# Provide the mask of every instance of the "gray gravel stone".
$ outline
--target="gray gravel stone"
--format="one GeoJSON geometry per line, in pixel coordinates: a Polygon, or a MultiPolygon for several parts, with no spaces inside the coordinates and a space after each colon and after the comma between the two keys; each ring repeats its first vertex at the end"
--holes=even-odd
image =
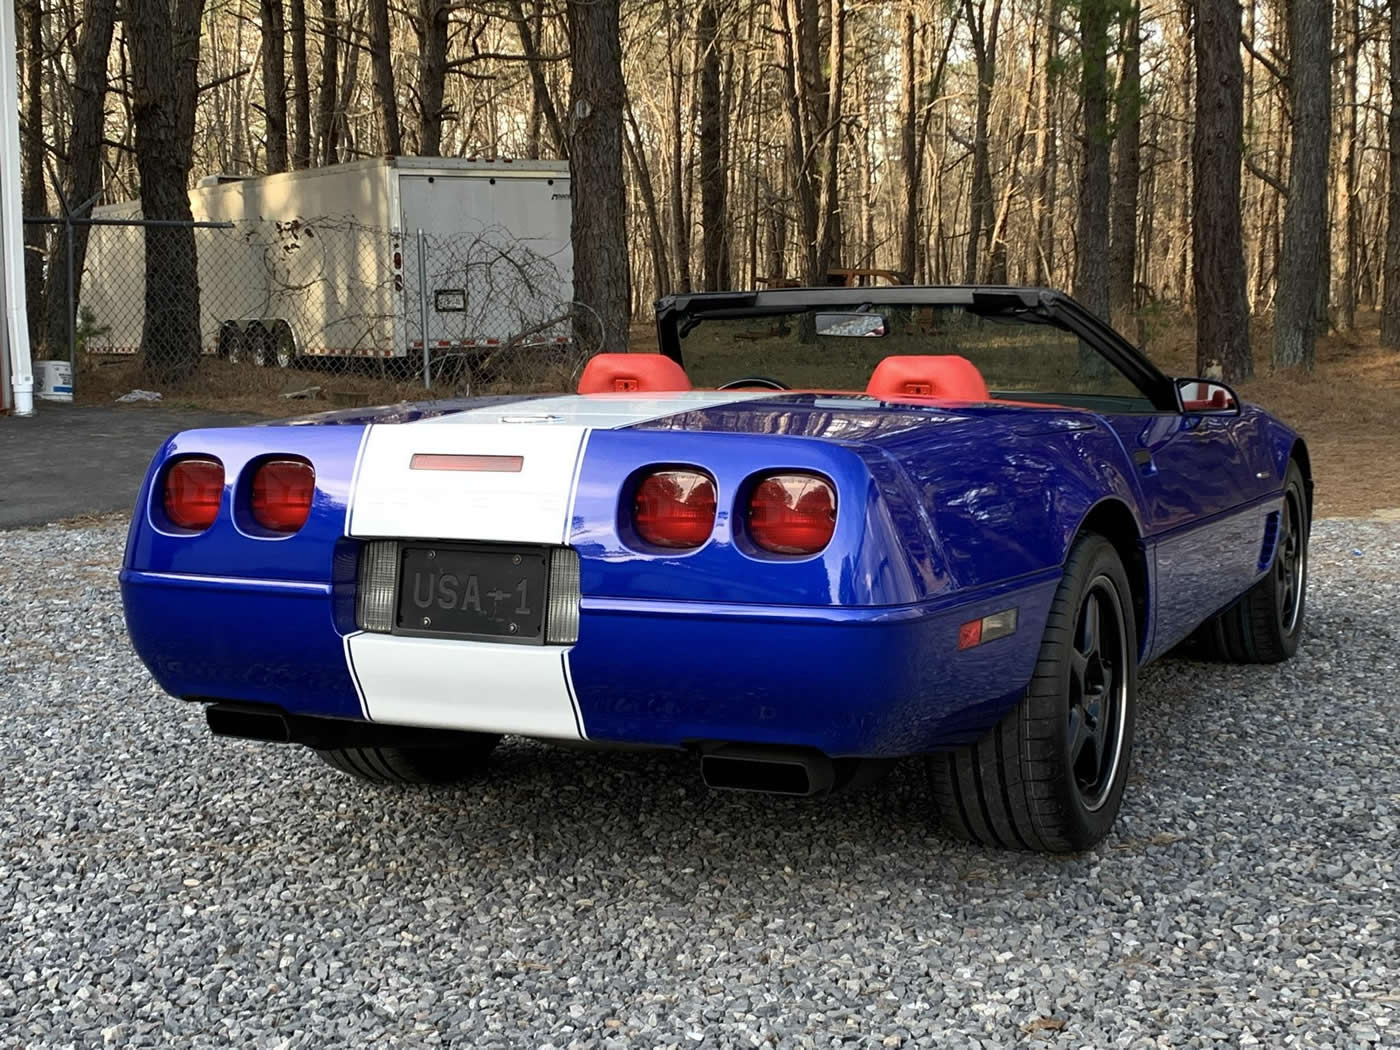
{"type": "Polygon", "coordinates": [[[212,740],[197,709],[160,694],[126,644],[114,576],[125,532],[120,525],[0,534],[0,1047],[746,1047],[1400,1047],[1400,954],[1396,865],[1400,835],[1400,726],[1396,698],[1400,525],[1334,520],[1315,527],[1309,634],[1293,662],[1259,669],[1168,660],[1142,674],[1136,762],[1118,830],[1095,853],[1061,859],[991,852],[944,840],[927,825],[929,801],[916,763],[906,763],[874,792],[817,803],[707,793],[683,756],[586,753],[509,740],[486,783],[464,790],[375,789],[336,775],[303,750],[212,740]]]}

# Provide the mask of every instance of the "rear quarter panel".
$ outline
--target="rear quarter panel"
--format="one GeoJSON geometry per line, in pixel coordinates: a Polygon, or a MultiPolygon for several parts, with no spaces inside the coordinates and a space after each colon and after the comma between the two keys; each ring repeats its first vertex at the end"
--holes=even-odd
{"type": "Polygon", "coordinates": [[[307,427],[282,426],[186,431],[169,439],[154,458],[134,508],[122,573],[123,606],[132,641],[161,687],[174,696],[202,695],[217,682],[229,697],[346,717],[361,716],[346,664],[341,635],[353,629],[357,545],[344,538],[346,512],[363,426],[307,427]],[[252,523],[243,504],[248,486],[240,483],[269,454],[302,455],[317,466],[316,490],[307,524],[294,536],[269,535],[252,523]],[[225,469],[225,495],[218,518],[206,532],[193,538],[164,519],[157,487],[170,458],[188,454],[217,457],[225,469]]]}

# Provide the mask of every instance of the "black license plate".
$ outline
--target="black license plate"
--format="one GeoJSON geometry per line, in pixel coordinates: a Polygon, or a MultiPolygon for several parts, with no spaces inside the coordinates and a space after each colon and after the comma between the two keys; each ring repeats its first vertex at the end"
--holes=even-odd
{"type": "Polygon", "coordinates": [[[436,545],[404,545],[401,550],[397,620],[397,633],[521,642],[542,644],[549,553],[542,548],[436,545]]]}

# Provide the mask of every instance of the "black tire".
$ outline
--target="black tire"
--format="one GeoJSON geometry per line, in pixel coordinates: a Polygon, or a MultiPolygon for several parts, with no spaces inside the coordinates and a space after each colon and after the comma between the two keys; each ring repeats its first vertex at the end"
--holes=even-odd
{"type": "Polygon", "coordinates": [[[1285,480],[1283,502],[1273,560],[1266,575],[1236,602],[1204,623],[1194,637],[1206,657],[1241,664],[1282,662],[1295,654],[1305,624],[1308,545],[1311,525],[1304,476],[1296,461],[1290,461],[1285,480]]]}
{"type": "Polygon", "coordinates": [[[216,351],[216,356],[221,359],[232,360],[236,357],[235,341],[241,338],[241,334],[232,324],[224,323],[219,330],[216,351]]]}
{"type": "Polygon", "coordinates": [[[220,340],[220,354],[231,364],[240,364],[247,360],[249,351],[248,337],[246,332],[234,325],[226,325],[220,340]]]}
{"type": "Polygon", "coordinates": [[[1116,550],[1106,538],[1089,532],[1075,540],[1051,608],[1033,675],[1020,704],[975,744],[927,758],[927,769],[936,807],[945,827],[958,836],[990,846],[1048,852],[1070,852],[1089,849],[1106,836],[1117,817],[1131,756],[1136,700],[1137,636],[1130,585],[1116,550]]]}
{"type": "Polygon", "coordinates": [[[272,357],[273,350],[271,333],[260,324],[254,324],[247,330],[247,360],[254,368],[262,368],[267,367],[272,357]]]}
{"type": "Polygon", "coordinates": [[[491,734],[473,734],[464,746],[451,748],[403,747],[356,747],[316,751],[317,755],[331,767],[370,783],[410,785],[419,784],[443,785],[463,782],[479,776],[484,770],[490,753],[501,737],[491,734]]]}
{"type": "Polygon", "coordinates": [[[271,350],[268,364],[284,370],[295,367],[297,363],[297,345],[290,325],[284,321],[277,321],[273,327],[270,337],[271,350]]]}

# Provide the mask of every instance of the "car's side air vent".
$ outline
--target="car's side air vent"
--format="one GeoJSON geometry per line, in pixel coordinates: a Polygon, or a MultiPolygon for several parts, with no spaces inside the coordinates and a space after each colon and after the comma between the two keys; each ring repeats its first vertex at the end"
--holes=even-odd
{"type": "Polygon", "coordinates": [[[1258,565],[1258,571],[1265,571],[1272,563],[1279,533],[1280,513],[1276,511],[1270,513],[1266,518],[1264,534],[1258,565]]]}

